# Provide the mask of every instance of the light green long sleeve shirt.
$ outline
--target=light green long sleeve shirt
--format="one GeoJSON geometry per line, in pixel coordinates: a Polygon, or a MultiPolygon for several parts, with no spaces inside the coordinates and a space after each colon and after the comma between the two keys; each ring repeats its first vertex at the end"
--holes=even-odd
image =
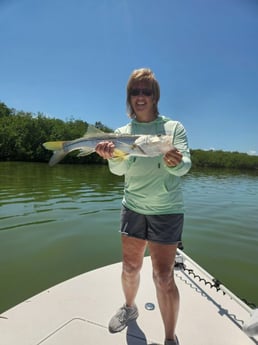
{"type": "Polygon", "coordinates": [[[127,159],[115,158],[108,160],[110,171],[115,174],[125,176],[124,193],[122,204],[129,209],[141,214],[150,215],[184,213],[183,197],[181,188],[180,177],[188,172],[191,166],[190,152],[188,146],[186,132],[183,126],[180,122],[171,120],[163,116],[160,116],[152,122],[146,123],[138,122],[134,119],[127,125],[116,130],[116,133],[139,134],[166,134],[172,136],[172,144],[182,153],[183,157],[181,163],[175,167],[168,167],[163,160],[163,155],[156,157],[135,157],[131,156],[127,159]]]}

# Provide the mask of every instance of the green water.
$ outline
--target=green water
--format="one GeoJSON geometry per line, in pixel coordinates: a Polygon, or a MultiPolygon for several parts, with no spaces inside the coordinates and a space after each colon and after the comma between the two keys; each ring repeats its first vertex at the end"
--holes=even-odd
{"type": "MultiPolygon", "coordinates": [[[[51,169],[47,164],[1,162],[0,168],[0,312],[49,287],[68,278],[101,266],[120,261],[121,257],[120,248],[119,217],[123,186],[123,179],[110,174],[106,166],[78,165],[58,165],[51,169]]],[[[258,221],[258,174],[238,173],[219,171],[201,171],[190,173],[182,179],[185,199],[186,215],[184,234],[184,251],[194,259],[235,293],[251,302],[258,304],[258,221]]]]}

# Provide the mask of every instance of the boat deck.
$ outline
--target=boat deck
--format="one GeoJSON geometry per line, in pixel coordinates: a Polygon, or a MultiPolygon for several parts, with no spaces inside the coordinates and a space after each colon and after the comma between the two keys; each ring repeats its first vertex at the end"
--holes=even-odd
{"type": "MultiPolygon", "coordinates": [[[[121,263],[108,266],[83,274],[55,286],[31,298],[0,315],[0,333],[1,345],[132,345],[163,344],[164,340],[163,327],[157,303],[152,277],[150,257],[146,257],[142,271],[140,288],[136,300],[140,314],[139,318],[129,324],[128,328],[120,333],[114,334],[109,333],[107,327],[110,318],[124,302],[120,283],[121,263]],[[145,303],[153,303],[155,306],[154,310],[146,310],[145,303]]],[[[177,333],[181,345],[249,345],[258,344],[257,337],[248,337],[242,330],[243,323],[249,319],[251,310],[233,295],[211,288],[208,282],[212,278],[188,257],[184,255],[186,270],[176,270],[175,275],[181,298],[180,314],[178,322],[177,333]],[[197,276],[204,278],[201,282],[197,276]]]]}

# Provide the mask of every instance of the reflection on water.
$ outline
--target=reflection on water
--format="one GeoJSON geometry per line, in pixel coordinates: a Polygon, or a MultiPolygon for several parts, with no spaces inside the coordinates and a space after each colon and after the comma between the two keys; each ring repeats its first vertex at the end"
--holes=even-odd
{"type": "MultiPolygon", "coordinates": [[[[110,174],[106,166],[82,165],[58,165],[52,168],[45,164],[2,162],[0,168],[0,272],[1,279],[0,290],[0,312],[38,292],[70,277],[100,266],[120,261],[120,239],[118,234],[120,205],[123,191],[123,178],[110,174]]],[[[185,251],[237,294],[258,304],[257,252],[258,238],[257,228],[258,202],[258,179],[257,174],[205,170],[201,172],[193,171],[182,179],[185,198],[186,214],[184,237],[185,251]]]]}
{"type": "Polygon", "coordinates": [[[0,229],[2,230],[14,228],[30,223],[59,221],[59,216],[63,218],[85,214],[114,208],[114,203],[116,200],[120,201],[123,186],[122,179],[115,176],[109,173],[106,166],[85,166],[59,165],[51,169],[45,164],[15,163],[1,163],[1,189],[0,194],[1,220],[6,222],[1,222],[0,229]],[[41,213],[40,217],[37,213],[41,213]]]}
{"type": "Polygon", "coordinates": [[[258,242],[258,178],[257,173],[241,173],[234,171],[227,172],[223,171],[216,171],[192,172],[183,179],[184,184],[186,207],[185,240],[186,248],[190,255],[212,274],[241,297],[244,297],[258,305],[258,278],[257,274],[258,270],[257,254],[258,242]]]}

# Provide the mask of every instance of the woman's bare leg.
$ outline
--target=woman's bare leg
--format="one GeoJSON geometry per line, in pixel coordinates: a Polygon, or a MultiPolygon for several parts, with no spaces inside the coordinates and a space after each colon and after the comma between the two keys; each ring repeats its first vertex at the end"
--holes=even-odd
{"type": "Polygon", "coordinates": [[[164,325],[166,339],[175,340],[175,330],[178,316],[179,308],[179,293],[176,285],[174,279],[174,270],[173,270],[176,252],[177,248],[177,244],[175,245],[165,245],[153,242],[149,242],[149,248],[152,261],[153,269],[153,277],[156,288],[157,297],[164,325]]]}

